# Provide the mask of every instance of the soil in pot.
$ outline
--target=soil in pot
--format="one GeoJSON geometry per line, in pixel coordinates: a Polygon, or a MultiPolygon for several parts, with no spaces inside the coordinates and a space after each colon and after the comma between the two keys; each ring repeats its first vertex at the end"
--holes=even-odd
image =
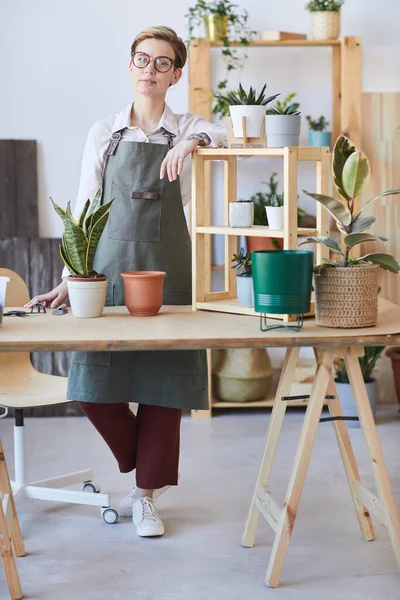
{"type": "Polygon", "coordinates": [[[132,316],[153,316],[157,315],[162,305],[164,279],[167,273],[159,271],[133,271],[120,273],[124,281],[125,304],[132,316]]]}

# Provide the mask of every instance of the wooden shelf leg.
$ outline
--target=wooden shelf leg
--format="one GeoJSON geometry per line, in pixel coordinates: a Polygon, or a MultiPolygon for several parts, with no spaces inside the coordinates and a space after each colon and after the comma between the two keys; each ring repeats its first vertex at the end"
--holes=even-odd
{"type": "Polygon", "coordinates": [[[4,495],[9,493],[9,500],[11,505],[13,518],[12,517],[11,535],[16,555],[20,557],[26,555],[25,549],[14,500],[10,483],[8,471],[1,441],[0,442],[0,494],[4,495]]]}
{"type": "MultiPolygon", "coordinates": [[[[348,481],[350,490],[362,536],[365,542],[374,540],[374,532],[372,522],[367,508],[362,505],[357,496],[355,490],[354,482],[360,482],[360,478],[347,427],[346,421],[333,421],[333,425],[337,441],[348,481]]],[[[343,413],[338,394],[334,381],[333,376],[331,376],[328,388],[328,394],[336,397],[328,402],[328,409],[332,417],[343,416],[343,413]]],[[[317,362],[322,358],[321,351],[315,348],[314,351],[317,362]]]]}
{"type": "Polygon", "coordinates": [[[242,539],[242,545],[248,547],[253,547],[261,513],[256,504],[260,485],[267,486],[269,481],[281,429],[286,409],[287,403],[281,400],[282,396],[288,396],[294,379],[294,373],[300,350],[300,348],[289,348],[286,352],[285,358],[277,390],[271,415],[269,420],[266,443],[257,480],[248,515],[242,539]]]}
{"type": "Polygon", "coordinates": [[[276,534],[268,567],[265,580],[266,585],[273,587],[279,587],[281,574],[292,533],[307,472],[313,446],[321,413],[331,376],[334,355],[334,351],[323,351],[320,364],[318,365],[303,425],[291,475],[285,498],[284,505],[277,525],[276,534]]]}
{"type": "Polygon", "coordinates": [[[357,348],[350,348],[345,358],[345,362],[362,430],[365,437],[373,469],[374,477],[379,497],[383,507],[383,513],[386,518],[386,523],[399,570],[400,570],[400,523],[399,516],[396,504],[383,454],[377,433],[375,423],[364,383],[358,358],[357,348]]]}

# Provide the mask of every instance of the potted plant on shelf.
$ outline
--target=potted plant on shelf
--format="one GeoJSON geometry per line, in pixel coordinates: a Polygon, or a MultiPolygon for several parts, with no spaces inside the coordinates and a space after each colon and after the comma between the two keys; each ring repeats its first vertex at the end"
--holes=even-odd
{"type": "Polygon", "coordinates": [[[237,288],[237,296],[239,301],[242,306],[250,307],[254,306],[254,297],[252,273],[251,252],[246,253],[243,248],[240,247],[239,254],[234,254],[232,260],[235,264],[231,268],[239,271],[236,276],[237,288]]]}
{"type": "Polygon", "coordinates": [[[285,97],[283,101],[277,101],[274,107],[268,109],[265,117],[266,121],[267,147],[278,148],[288,146],[298,146],[301,124],[301,114],[298,110],[300,104],[292,101],[297,94],[291,93],[285,97]]]}
{"type": "Polygon", "coordinates": [[[309,114],[305,117],[309,124],[308,141],[309,146],[326,146],[331,147],[331,132],[325,131],[328,127],[329,123],[322,114],[318,120],[313,120],[309,114]]]}
{"type": "MultiPolygon", "coordinates": [[[[361,370],[374,419],[376,415],[376,408],[378,392],[376,379],[372,377],[373,370],[385,347],[383,346],[378,346],[374,347],[364,347],[364,356],[359,358],[361,370]]],[[[337,389],[344,416],[357,417],[357,412],[351,386],[349,381],[345,364],[344,359],[335,359],[335,380],[337,389]]],[[[359,421],[351,420],[347,422],[347,427],[356,428],[360,427],[359,421]]]]}
{"type": "Polygon", "coordinates": [[[310,12],[310,35],[312,40],[318,40],[337,39],[340,34],[340,12],[341,8],[344,3],[344,0],[312,0],[306,5],[306,9],[310,12]]]}
{"type": "Polygon", "coordinates": [[[233,131],[234,137],[240,138],[243,137],[242,117],[246,117],[246,137],[261,137],[263,134],[264,121],[267,104],[273,101],[279,94],[267,97],[265,97],[266,84],[265,83],[261,91],[257,96],[256,90],[250,86],[248,93],[244,89],[240,82],[237,91],[230,91],[225,95],[215,95],[216,98],[225,102],[229,105],[229,109],[232,121],[233,131]]]}
{"type": "Polygon", "coordinates": [[[369,230],[377,219],[371,216],[364,217],[362,213],[376,200],[382,197],[400,193],[400,189],[394,189],[383,192],[365,203],[356,215],[354,211],[356,199],[363,194],[369,183],[370,169],[367,157],[346,137],[341,135],[335,143],[332,166],[334,184],[341,200],[328,196],[302,191],[323,205],[336,222],[339,230],[344,236],[344,251],[337,242],[328,236],[310,237],[300,243],[322,243],[340,258],[335,261],[325,259],[323,264],[315,268],[316,316],[317,325],[329,327],[341,327],[348,328],[376,326],[378,311],[378,279],[380,268],[396,273],[400,271],[400,266],[396,259],[387,253],[373,252],[357,257],[350,256],[351,250],[357,245],[372,241],[387,240],[372,234],[369,230]]]}
{"type": "Polygon", "coordinates": [[[188,13],[185,15],[188,19],[189,35],[191,39],[195,28],[203,24],[205,32],[207,38],[213,41],[220,41],[224,42],[228,37],[230,28],[236,31],[245,29],[248,18],[248,14],[246,10],[238,13],[236,4],[232,4],[229,0],[215,0],[208,2],[201,0],[197,0],[196,4],[188,9],[188,13]]]}
{"type": "Polygon", "coordinates": [[[62,218],[64,228],[60,250],[62,260],[71,274],[67,280],[68,293],[73,316],[78,317],[101,317],[106,299],[107,283],[107,277],[97,273],[93,268],[94,259],[97,247],[107,221],[113,200],[106,204],[101,204],[102,191],[99,189],[92,201],[88,200],[76,221],[72,215],[70,202],[69,201],[65,211],[51,199],[55,212],[62,218]]]}
{"type": "Polygon", "coordinates": [[[231,227],[242,227],[247,228],[252,226],[254,221],[254,204],[252,200],[240,199],[235,202],[229,202],[229,223],[231,227]]]}
{"type": "Polygon", "coordinates": [[[283,194],[274,194],[267,202],[265,207],[269,228],[275,230],[282,230],[284,226],[284,199],[283,194]]]}
{"type": "MultiPolygon", "coordinates": [[[[257,192],[250,198],[254,204],[254,225],[259,226],[268,226],[266,211],[266,207],[273,195],[277,194],[278,183],[275,178],[277,177],[277,173],[274,172],[270,177],[269,181],[262,181],[262,183],[268,186],[269,190],[268,192],[257,192]]],[[[248,252],[259,250],[278,250],[283,248],[283,240],[275,238],[258,236],[246,236],[246,243],[248,252]]]]}

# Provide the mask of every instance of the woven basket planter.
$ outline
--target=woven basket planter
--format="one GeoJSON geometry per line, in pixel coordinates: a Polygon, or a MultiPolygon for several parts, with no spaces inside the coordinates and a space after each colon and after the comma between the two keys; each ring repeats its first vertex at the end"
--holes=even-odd
{"type": "Polygon", "coordinates": [[[310,35],[312,40],[320,40],[337,39],[340,34],[340,12],[334,11],[317,11],[315,12],[310,12],[310,35]]]}
{"type": "Polygon", "coordinates": [[[351,267],[335,267],[323,269],[320,275],[315,275],[316,324],[320,326],[339,328],[355,328],[375,326],[377,322],[378,312],[378,280],[380,269],[379,265],[369,265],[365,264],[351,267]]]}

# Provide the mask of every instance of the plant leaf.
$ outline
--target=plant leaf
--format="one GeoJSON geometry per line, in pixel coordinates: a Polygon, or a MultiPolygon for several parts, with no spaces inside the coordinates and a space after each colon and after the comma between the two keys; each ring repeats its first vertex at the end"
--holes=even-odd
{"type": "Polygon", "coordinates": [[[104,212],[94,223],[91,229],[90,235],[86,250],[86,254],[85,258],[86,268],[89,273],[93,271],[93,264],[96,251],[99,241],[109,216],[109,212],[104,212]]]}
{"type": "Polygon", "coordinates": [[[333,250],[334,252],[339,253],[343,256],[344,255],[340,247],[335,240],[327,236],[311,236],[297,245],[300,246],[309,243],[319,243],[323,244],[333,250]]]}
{"type": "Polygon", "coordinates": [[[361,195],[366,189],[369,183],[370,175],[370,168],[368,159],[365,154],[360,151],[358,151],[351,154],[343,167],[342,178],[343,187],[347,195],[352,199],[361,195]]]}
{"type": "Polygon", "coordinates": [[[343,227],[350,225],[352,217],[351,213],[348,207],[342,202],[331,197],[319,194],[310,193],[302,189],[302,192],[308,195],[316,200],[322,204],[336,221],[342,224],[343,227]]]}
{"type": "Polygon", "coordinates": [[[340,135],[337,140],[334,147],[334,153],[332,165],[333,179],[336,187],[340,195],[348,200],[352,199],[347,194],[343,186],[342,177],[344,165],[350,156],[357,150],[356,147],[350,139],[343,135],[340,135]]]}
{"type": "Polygon", "coordinates": [[[373,263],[378,264],[384,269],[397,274],[400,270],[400,266],[396,259],[390,255],[385,253],[371,253],[358,258],[353,259],[353,263],[364,261],[373,263]]]}
{"type": "Polygon", "coordinates": [[[104,214],[108,212],[114,200],[113,198],[110,202],[104,205],[100,205],[90,216],[85,223],[85,231],[87,238],[91,237],[89,236],[94,223],[96,223],[104,214]]]}
{"type": "Polygon", "coordinates": [[[380,238],[369,233],[354,233],[354,232],[347,235],[344,239],[344,243],[350,248],[356,245],[370,241],[376,241],[380,238]]]}
{"type": "Polygon", "coordinates": [[[359,212],[359,215],[373,202],[378,199],[385,196],[390,195],[395,195],[400,193],[400,188],[396,188],[394,189],[388,190],[374,197],[365,203],[361,208],[359,212]]]}
{"type": "Polygon", "coordinates": [[[79,220],[79,226],[82,230],[84,227],[84,223],[86,215],[87,212],[90,205],[90,200],[88,199],[85,204],[84,208],[81,213],[79,220]]]}
{"type": "Polygon", "coordinates": [[[65,230],[64,241],[66,254],[74,271],[81,275],[85,276],[86,253],[88,242],[84,232],[78,225],[68,218],[66,218],[64,224],[65,230]]]}
{"type": "Polygon", "coordinates": [[[66,214],[65,210],[60,207],[53,201],[51,197],[50,198],[50,199],[53,205],[53,207],[56,212],[64,221],[66,214]]]}
{"type": "Polygon", "coordinates": [[[102,188],[99,188],[96,193],[91,203],[87,216],[91,215],[96,209],[100,206],[102,197],[102,188]]]}
{"type": "Polygon", "coordinates": [[[62,244],[60,244],[59,247],[60,255],[66,267],[67,267],[71,274],[75,275],[79,275],[78,274],[74,269],[71,264],[66,255],[62,244]]]}
{"type": "Polygon", "coordinates": [[[366,217],[357,219],[354,224],[352,229],[352,233],[359,233],[363,231],[364,231],[370,227],[376,222],[376,218],[372,216],[368,217],[366,217]]]}

